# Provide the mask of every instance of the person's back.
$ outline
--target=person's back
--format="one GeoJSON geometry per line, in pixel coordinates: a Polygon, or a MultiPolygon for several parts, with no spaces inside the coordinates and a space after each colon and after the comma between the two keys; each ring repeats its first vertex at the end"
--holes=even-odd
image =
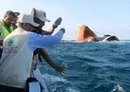
{"type": "Polygon", "coordinates": [[[3,52],[2,57],[0,61],[0,90],[4,90],[4,91],[1,92],[6,92],[5,90],[10,90],[8,89],[9,87],[13,87],[15,91],[11,91],[14,92],[23,92],[21,91],[16,91],[15,89],[19,89],[19,88],[23,90],[25,86],[26,79],[29,77],[30,77],[31,68],[33,53],[34,50],[39,47],[49,46],[55,44],[55,43],[60,41],[65,31],[61,30],[58,32],[53,36],[48,36],[44,37],[39,35],[32,32],[27,32],[34,30],[34,27],[32,26],[38,26],[38,24],[33,22],[33,17],[30,15],[21,15],[21,16],[18,21],[19,25],[17,29],[15,30],[5,38],[3,46],[3,52]],[[8,88],[7,89],[2,89],[3,86],[8,88]]]}
{"type": "MultiPolygon", "coordinates": [[[[23,66],[26,66],[26,68],[30,68],[32,66],[28,67],[31,63],[31,61],[28,62],[24,59],[26,55],[26,60],[31,60],[30,55],[32,56],[32,51],[27,48],[29,47],[25,46],[28,44],[28,40],[30,33],[25,31],[24,32],[20,32],[18,27],[18,29],[17,29],[6,37],[3,45],[4,48],[2,56],[1,61],[4,61],[0,63],[1,64],[0,71],[1,74],[0,75],[1,78],[5,78],[2,80],[4,81],[0,80],[0,83],[8,84],[8,86],[22,87],[24,86],[23,83],[24,81],[23,80],[24,78],[28,78],[30,76],[30,72],[25,70],[23,66]],[[14,64],[14,66],[10,66],[10,64],[14,64]],[[14,76],[17,75],[17,77],[14,76]],[[13,62],[16,61],[18,62],[13,62]],[[22,84],[19,84],[20,83],[22,84]],[[20,85],[17,85],[18,84],[20,85]]],[[[21,28],[20,30],[22,30],[21,28]]]]}

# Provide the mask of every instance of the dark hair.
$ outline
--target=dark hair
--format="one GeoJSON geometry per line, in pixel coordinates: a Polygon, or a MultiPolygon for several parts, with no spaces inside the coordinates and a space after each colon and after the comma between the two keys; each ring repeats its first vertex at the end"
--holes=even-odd
{"type": "Polygon", "coordinates": [[[4,16],[10,16],[17,17],[13,11],[10,10],[6,11],[6,12],[4,16]]]}
{"type": "Polygon", "coordinates": [[[15,13],[15,17],[16,15],[17,17],[21,14],[18,12],[13,12],[15,13]]]}

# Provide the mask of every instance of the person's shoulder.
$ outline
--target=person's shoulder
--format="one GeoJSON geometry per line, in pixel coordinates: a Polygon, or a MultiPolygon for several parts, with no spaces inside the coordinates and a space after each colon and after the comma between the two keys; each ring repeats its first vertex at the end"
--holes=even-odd
{"type": "Polygon", "coordinates": [[[41,37],[41,35],[34,32],[29,32],[31,37],[32,38],[37,39],[35,38],[41,37]]]}

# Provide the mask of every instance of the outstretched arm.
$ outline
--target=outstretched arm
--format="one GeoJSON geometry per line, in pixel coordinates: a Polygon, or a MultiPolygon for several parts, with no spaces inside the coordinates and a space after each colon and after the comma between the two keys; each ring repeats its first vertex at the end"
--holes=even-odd
{"type": "Polygon", "coordinates": [[[61,73],[63,73],[65,71],[65,67],[63,66],[57,65],[49,56],[47,52],[43,49],[39,48],[40,49],[37,49],[40,54],[47,63],[57,71],[61,73]]]}
{"type": "Polygon", "coordinates": [[[58,31],[60,32],[58,32],[53,35],[48,35],[44,36],[46,35],[41,36],[43,35],[39,35],[37,34],[32,32],[31,34],[28,43],[29,41],[29,47],[31,50],[35,50],[37,48],[41,48],[54,45],[55,44],[61,41],[62,38],[65,32],[65,30],[66,29],[62,28],[58,31]]]}
{"type": "Polygon", "coordinates": [[[52,24],[52,28],[47,31],[44,35],[51,35],[55,30],[61,23],[62,22],[62,18],[60,17],[58,17],[55,21],[53,25],[52,24]]]}

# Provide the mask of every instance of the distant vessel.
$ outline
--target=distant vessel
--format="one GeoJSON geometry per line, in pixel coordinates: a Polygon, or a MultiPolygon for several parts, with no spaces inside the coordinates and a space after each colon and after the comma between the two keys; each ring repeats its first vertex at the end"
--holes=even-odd
{"type": "Polygon", "coordinates": [[[80,25],[78,29],[76,41],[80,42],[84,42],[97,41],[119,41],[119,40],[116,36],[110,35],[105,35],[102,37],[98,37],[89,27],[85,25],[81,25],[81,27],[80,25]]]}

